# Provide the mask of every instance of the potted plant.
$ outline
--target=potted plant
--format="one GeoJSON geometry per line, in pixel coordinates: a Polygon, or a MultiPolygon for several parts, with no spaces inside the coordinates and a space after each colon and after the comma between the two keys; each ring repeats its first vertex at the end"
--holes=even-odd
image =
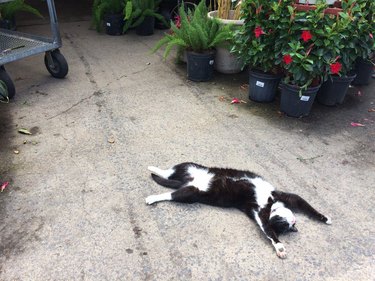
{"type": "Polygon", "coordinates": [[[350,84],[354,80],[356,75],[353,71],[356,59],[363,51],[359,48],[363,48],[358,42],[361,36],[358,32],[359,22],[363,20],[364,15],[361,6],[357,0],[349,0],[342,5],[343,11],[336,16],[326,16],[321,20],[324,27],[319,34],[322,39],[318,42],[321,49],[324,50],[324,59],[326,60],[325,75],[326,73],[325,81],[322,85],[317,95],[317,99],[319,103],[330,106],[343,103],[345,97],[350,84]]]}
{"type": "MultiPolygon", "coordinates": [[[[352,84],[359,85],[368,85],[373,70],[375,58],[375,43],[374,38],[375,34],[373,34],[375,30],[375,2],[373,1],[358,0],[357,5],[360,10],[354,18],[356,25],[356,37],[357,41],[355,46],[357,50],[358,56],[355,66],[355,70],[354,70],[357,75],[352,84]]],[[[343,3],[344,6],[348,3],[343,3]]]]}
{"type": "Polygon", "coordinates": [[[171,32],[166,34],[162,39],[158,41],[152,51],[155,52],[163,46],[165,46],[164,59],[168,56],[172,48],[175,47],[185,49],[187,53],[187,69],[188,79],[195,81],[207,81],[213,78],[213,68],[215,53],[214,47],[231,37],[231,32],[230,27],[226,25],[222,25],[216,20],[209,19],[207,15],[207,9],[205,0],[202,0],[197,6],[194,11],[189,10],[186,12],[183,5],[179,9],[180,16],[179,28],[171,21],[171,32]]]}
{"type": "Polygon", "coordinates": [[[123,18],[124,18],[123,14],[124,6],[124,0],[94,0],[93,4],[92,17],[92,24],[99,33],[101,31],[104,23],[106,34],[111,35],[121,35],[123,30],[124,22],[123,18]]]}
{"type": "Polygon", "coordinates": [[[136,27],[136,33],[142,36],[146,36],[154,34],[155,18],[164,24],[168,25],[163,16],[157,12],[161,0],[127,0],[125,8],[125,18],[124,18],[126,22],[122,31],[125,32],[130,28],[136,27]]]}
{"type": "MultiPolygon", "coordinates": [[[[223,0],[218,0],[213,2],[213,11],[208,12],[208,17],[217,19],[222,25],[230,25],[233,31],[233,37],[234,35],[234,31],[244,24],[244,19],[240,19],[241,11],[241,1],[223,0]]],[[[221,73],[229,74],[238,73],[242,71],[244,64],[242,60],[236,55],[231,52],[233,45],[233,38],[231,38],[216,47],[215,63],[214,66],[215,70],[221,73]]]]}
{"type": "Polygon", "coordinates": [[[280,110],[290,116],[297,117],[307,116],[310,112],[311,108],[324,77],[323,72],[325,65],[324,57],[325,53],[322,47],[322,39],[320,34],[324,33],[324,25],[322,20],[325,16],[324,11],[328,5],[322,3],[318,3],[315,10],[299,11],[293,5],[293,1],[285,0],[280,0],[278,4],[274,6],[273,13],[270,14],[269,19],[278,31],[279,39],[275,41],[276,64],[283,68],[284,76],[281,86],[281,95],[280,110]]]}
{"type": "Polygon", "coordinates": [[[27,12],[35,15],[41,18],[43,18],[43,17],[39,11],[35,8],[24,2],[24,0],[14,0],[14,1],[3,3],[0,4],[0,27],[3,28],[13,30],[17,29],[16,28],[15,17],[16,13],[21,12],[27,12]]]}
{"type": "Polygon", "coordinates": [[[272,102],[275,97],[279,83],[282,77],[280,69],[276,64],[275,43],[279,36],[277,28],[278,20],[281,19],[281,13],[278,18],[276,14],[281,12],[277,2],[261,0],[247,0],[242,5],[242,12],[244,21],[244,25],[236,31],[233,50],[244,62],[250,66],[249,77],[249,98],[254,101],[261,102],[272,102]],[[273,21],[270,21],[270,14],[275,13],[273,21]]]}

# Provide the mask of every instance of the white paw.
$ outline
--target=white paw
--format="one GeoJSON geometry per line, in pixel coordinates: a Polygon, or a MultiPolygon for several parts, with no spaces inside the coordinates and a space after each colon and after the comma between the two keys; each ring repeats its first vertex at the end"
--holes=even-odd
{"type": "Polygon", "coordinates": [[[288,256],[287,255],[285,248],[282,243],[278,243],[274,245],[278,257],[284,259],[288,256]]]}
{"type": "Polygon", "coordinates": [[[145,199],[146,203],[146,204],[151,205],[157,201],[156,199],[156,195],[151,195],[149,196],[145,199]]]}
{"type": "Polygon", "coordinates": [[[148,166],[148,170],[152,172],[156,170],[157,168],[153,166],[148,166]]]}
{"type": "Polygon", "coordinates": [[[327,217],[327,219],[326,224],[331,225],[332,223],[332,222],[331,218],[327,217]]]}

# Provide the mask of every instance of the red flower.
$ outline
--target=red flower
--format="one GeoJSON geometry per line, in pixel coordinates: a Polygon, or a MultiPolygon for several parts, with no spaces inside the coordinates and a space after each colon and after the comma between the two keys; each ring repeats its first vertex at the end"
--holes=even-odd
{"type": "Polygon", "coordinates": [[[259,38],[263,33],[264,35],[264,32],[260,26],[257,26],[254,31],[256,39],[257,38],[259,38]]]}
{"type": "Polygon", "coordinates": [[[331,74],[338,74],[340,71],[342,67],[342,64],[338,62],[334,62],[336,63],[332,63],[330,66],[331,74]]]}
{"type": "Polygon", "coordinates": [[[287,65],[291,63],[292,63],[293,59],[292,58],[289,54],[285,55],[284,54],[283,59],[284,63],[287,65]]]}
{"type": "Polygon", "coordinates": [[[372,33],[369,33],[370,38],[373,39],[374,37],[372,33]]]}
{"type": "Polygon", "coordinates": [[[312,35],[309,30],[303,30],[301,36],[301,37],[305,43],[306,42],[309,41],[311,38],[312,40],[312,35]]]}

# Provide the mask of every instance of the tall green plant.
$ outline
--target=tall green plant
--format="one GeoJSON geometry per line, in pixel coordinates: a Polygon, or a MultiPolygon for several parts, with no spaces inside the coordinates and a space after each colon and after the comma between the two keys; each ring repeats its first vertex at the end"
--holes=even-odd
{"type": "Polygon", "coordinates": [[[35,8],[27,4],[26,4],[24,0],[15,0],[13,1],[0,4],[0,19],[12,20],[17,12],[27,12],[35,15],[41,18],[43,18],[43,17],[39,11],[35,8]]]}
{"type": "Polygon", "coordinates": [[[124,0],[94,0],[92,8],[92,23],[95,28],[98,32],[102,29],[102,24],[104,15],[107,14],[118,14],[122,13],[125,5],[124,0]]]}
{"type": "Polygon", "coordinates": [[[167,26],[168,25],[163,16],[157,12],[158,7],[162,0],[127,0],[125,5],[124,12],[124,16],[125,24],[123,30],[124,33],[130,28],[135,27],[139,25],[144,21],[145,17],[150,16],[155,18],[162,22],[167,26]]]}
{"type": "Polygon", "coordinates": [[[151,52],[155,52],[163,46],[165,46],[164,57],[165,59],[169,54],[173,47],[181,48],[196,52],[201,53],[213,48],[219,44],[227,40],[232,38],[232,31],[230,25],[221,25],[217,20],[208,18],[207,16],[208,10],[206,6],[206,1],[202,0],[197,6],[194,11],[188,10],[186,13],[183,3],[179,9],[180,19],[180,23],[178,28],[175,23],[171,22],[171,32],[166,34],[155,46],[151,52]]]}

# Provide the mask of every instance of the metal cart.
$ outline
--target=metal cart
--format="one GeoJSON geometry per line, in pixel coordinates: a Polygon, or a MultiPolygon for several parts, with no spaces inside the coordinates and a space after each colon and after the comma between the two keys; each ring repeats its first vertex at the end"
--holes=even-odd
{"type": "MultiPolygon", "coordinates": [[[[68,72],[68,65],[66,60],[59,50],[62,45],[54,2],[53,0],[46,0],[48,7],[52,37],[53,38],[42,37],[4,29],[0,29],[0,79],[6,84],[8,91],[8,97],[13,98],[15,94],[15,87],[10,77],[7,73],[4,66],[7,63],[11,62],[34,55],[45,52],[44,63],[49,73],[56,78],[64,78],[68,72]]],[[[14,0],[0,0],[0,3],[10,2],[14,0]]]]}

